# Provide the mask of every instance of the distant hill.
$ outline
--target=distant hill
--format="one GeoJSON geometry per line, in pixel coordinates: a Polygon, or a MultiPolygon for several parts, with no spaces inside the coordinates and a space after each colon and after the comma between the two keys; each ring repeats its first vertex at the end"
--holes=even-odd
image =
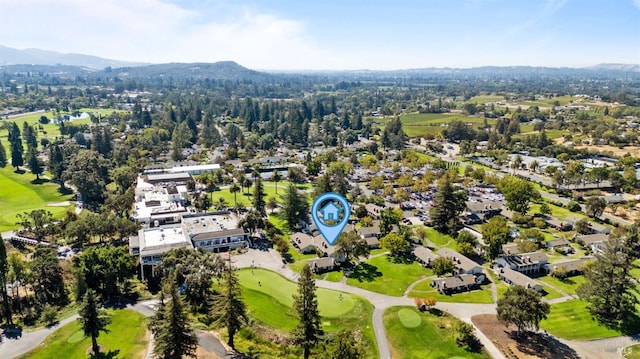
{"type": "Polygon", "coordinates": [[[611,70],[631,72],[640,72],[640,65],[636,64],[629,64],[609,63],[604,63],[591,67],[592,69],[601,70],[611,70]]]}
{"type": "Polygon", "coordinates": [[[94,69],[103,69],[107,67],[117,68],[122,67],[129,67],[147,65],[146,63],[142,63],[108,59],[95,56],[72,53],[68,54],[51,51],[36,49],[16,49],[0,45],[0,66],[24,64],[37,65],[63,65],[83,67],[94,69]]]}
{"type": "Polygon", "coordinates": [[[202,79],[206,78],[222,80],[249,79],[256,79],[270,77],[268,74],[248,69],[232,61],[222,61],[213,63],[171,63],[113,69],[112,72],[119,77],[148,78],[165,77],[202,79]]]}

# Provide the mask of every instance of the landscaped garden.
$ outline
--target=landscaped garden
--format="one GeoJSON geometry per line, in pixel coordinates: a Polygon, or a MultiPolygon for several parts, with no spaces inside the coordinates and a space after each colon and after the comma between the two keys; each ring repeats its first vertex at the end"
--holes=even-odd
{"type": "MultiPolygon", "coordinates": [[[[144,358],[148,347],[148,339],[146,325],[146,318],[141,314],[134,311],[126,310],[108,310],[112,322],[107,327],[108,333],[100,333],[98,340],[104,358],[144,358]]],[[[60,328],[47,338],[41,346],[21,357],[25,359],[49,359],[53,358],[78,359],[86,359],[91,346],[91,338],[85,338],[79,322],[75,321],[60,328]]]]}
{"type": "Polygon", "coordinates": [[[375,292],[395,296],[402,296],[411,283],[426,277],[433,276],[433,270],[425,268],[417,262],[406,260],[395,261],[394,258],[387,255],[377,257],[373,258],[361,263],[355,267],[347,280],[347,284],[375,292]]]}
{"type": "Polygon", "coordinates": [[[456,343],[454,326],[458,319],[440,312],[436,315],[428,312],[422,313],[413,307],[398,306],[389,308],[385,311],[383,319],[386,334],[388,339],[392,357],[405,359],[418,358],[490,358],[485,352],[476,353],[470,352],[459,346],[456,343]]]}
{"type": "MultiPolygon", "coordinates": [[[[249,315],[265,325],[284,332],[289,332],[294,329],[298,322],[293,306],[293,296],[297,291],[297,283],[288,280],[277,273],[262,269],[242,269],[237,272],[243,290],[243,298],[247,306],[249,315]]],[[[362,331],[368,348],[373,351],[377,350],[376,343],[371,320],[373,311],[372,305],[363,298],[350,294],[322,288],[317,288],[317,293],[319,309],[322,320],[323,329],[328,332],[332,332],[342,329],[357,329],[362,331]]]]}

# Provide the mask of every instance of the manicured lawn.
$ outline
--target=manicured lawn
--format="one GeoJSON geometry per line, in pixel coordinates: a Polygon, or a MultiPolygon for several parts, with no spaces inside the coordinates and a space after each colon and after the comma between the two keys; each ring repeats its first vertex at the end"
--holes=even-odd
{"type": "Polygon", "coordinates": [[[389,308],[385,311],[383,319],[386,334],[388,339],[392,357],[405,359],[418,358],[491,358],[484,352],[476,353],[468,352],[464,348],[458,347],[455,341],[455,333],[453,328],[458,319],[447,315],[441,317],[428,313],[422,313],[413,307],[398,306],[389,308]]]}
{"type": "Polygon", "coordinates": [[[560,280],[554,277],[550,276],[546,276],[538,278],[539,281],[549,284],[557,288],[570,295],[576,294],[576,290],[581,284],[585,283],[586,279],[583,275],[577,276],[569,277],[563,280],[560,280]]]}
{"type": "Polygon", "coordinates": [[[414,287],[412,291],[407,295],[410,297],[428,297],[433,296],[440,302],[449,302],[472,303],[483,303],[488,304],[493,303],[492,293],[489,285],[485,285],[481,286],[481,289],[465,292],[455,293],[448,295],[440,293],[431,286],[431,280],[425,280],[414,287]]]}
{"type": "Polygon", "coordinates": [[[380,293],[395,296],[402,296],[409,285],[419,279],[434,275],[430,269],[425,268],[416,262],[400,263],[396,263],[387,255],[373,258],[361,263],[354,268],[353,272],[347,280],[347,284],[380,293]]]}
{"type": "MultiPolygon", "coordinates": [[[[275,197],[278,202],[282,204],[282,197],[286,192],[289,182],[285,181],[281,181],[277,183],[278,193],[276,194],[275,182],[265,181],[263,179],[263,183],[265,195],[265,202],[271,197],[275,197]]],[[[230,186],[228,186],[212,192],[213,203],[216,203],[220,197],[224,198],[230,208],[235,205],[234,194],[229,191],[230,186]]],[[[247,207],[252,206],[252,198],[254,189],[253,184],[247,191],[247,188],[242,188],[241,192],[236,193],[237,203],[247,207]]],[[[312,186],[307,184],[297,185],[297,186],[301,191],[308,190],[312,186]]],[[[247,178],[253,181],[253,176],[247,173],[247,178]]],[[[268,208],[266,212],[270,213],[271,212],[268,208]]]]}
{"type": "Polygon", "coordinates": [[[503,101],[505,100],[504,96],[496,95],[479,95],[471,98],[466,102],[472,103],[483,104],[489,102],[498,102],[503,101]]]}
{"type": "Polygon", "coordinates": [[[438,247],[442,247],[452,242],[455,242],[455,239],[449,235],[445,234],[443,234],[434,229],[430,227],[425,227],[425,231],[427,235],[427,237],[426,238],[438,247]]]}
{"type": "Polygon", "coordinates": [[[344,277],[344,273],[341,271],[333,271],[327,273],[324,279],[328,281],[337,282],[338,282],[344,277]]]}
{"type": "MultiPolygon", "coordinates": [[[[297,283],[288,280],[277,273],[262,269],[251,270],[247,269],[240,269],[238,274],[243,290],[243,298],[247,306],[249,314],[257,320],[267,325],[282,331],[289,332],[294,329],[298,322],[293,306],[293,294],[297,292],[297,283]]],[[[319,309],[322,319],[323,330],[330,332],[345,329],[358,329],[362,331],[367,342],[367,346],[377,357],[377,348],[371,320],[373,311],[372,305],[363,298],[350,294],[322,288],[317,288],[317,293],[319,309]]]]}
{"type": "Polygon", "coordinates": [[[573,300],[551,305],[551,310],[548,318],[540,323],[540,327],[546,330],[550,333],[561,338],[573,340],[589,340],[601,338],[606,338],[621,335],[618,331],[607,328],[598,324],[596,320],[592,318],[586,307],[586,302],[579,300],[573,300]]]}
{"type": "MultiPolygon", "coordinates": [[[[112,320],[108,327],[109,333],[99,333],[98,342],[103,347],[103,351],[109,358],[145,358],[148,342],[146,324],[146,320],[143,315],[131,310],[108,310],[112,320]],[[108,356],[109,352],[116,355],[108,356]]],[[[86,351],[91,345],[91,339],[84,337],[79,322],[75,321],[57,330],[45,340],[44,344],[33,351],[26,354],[20,358],[39,359],[61,358],[70,359],[84,359],[88,357],[86,351]]]]}
{"type": "Polygon", "coordinates": [[[546,293],[544,296],[544,298],[548,300],[560,298],[562,297],[562,294],[557,291],[549,286],[547,285],[543,285],[543,289],[546,293]]]}
{"type": "Polygon", "coordinates": [[[17,228],[16,222],[17,220],[16,215],[38,209],[44,209],[50,211],[56,217],[61,217],[67,209],[72,207],[68,205],[57,206],[55,205],[69,200],[72,195],[63,195],[58,190],[60,186],[43,179],[38,182],[35,181],[35,176],[29,172],[19,173],[14,172],[14,168],[8,166],[0,169],[0,231],[5,231],[17,228]]]}

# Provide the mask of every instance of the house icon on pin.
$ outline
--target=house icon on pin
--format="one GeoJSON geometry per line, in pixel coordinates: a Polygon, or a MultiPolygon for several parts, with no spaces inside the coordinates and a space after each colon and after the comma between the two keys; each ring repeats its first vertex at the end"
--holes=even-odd
{"type": "Polygon", "coordinates": [[[339,222],[339,213],[341,213],[342,212],[340,208],[336,206],[333,202],[329,202],[329,203],[324,206],[324,207],[319,210],[321,211],[322,215],[323,222],[335,222],[335,223],[339,222]]]}

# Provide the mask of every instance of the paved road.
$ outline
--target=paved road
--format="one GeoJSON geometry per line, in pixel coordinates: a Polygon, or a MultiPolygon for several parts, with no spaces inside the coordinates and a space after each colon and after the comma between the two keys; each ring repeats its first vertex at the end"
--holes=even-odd
{"type": "Polygon", "coordinates": [[[3,337],[0,346],[0,358],[9,359],[17,357],[26,353],[35,348],[46,339],[45,338],[59,328],[75,320],[79,316],[75,315],[60,321],[57,325],[31,332],[24,332],[20,338],[15,339],[11,339],[3,337]]]}

